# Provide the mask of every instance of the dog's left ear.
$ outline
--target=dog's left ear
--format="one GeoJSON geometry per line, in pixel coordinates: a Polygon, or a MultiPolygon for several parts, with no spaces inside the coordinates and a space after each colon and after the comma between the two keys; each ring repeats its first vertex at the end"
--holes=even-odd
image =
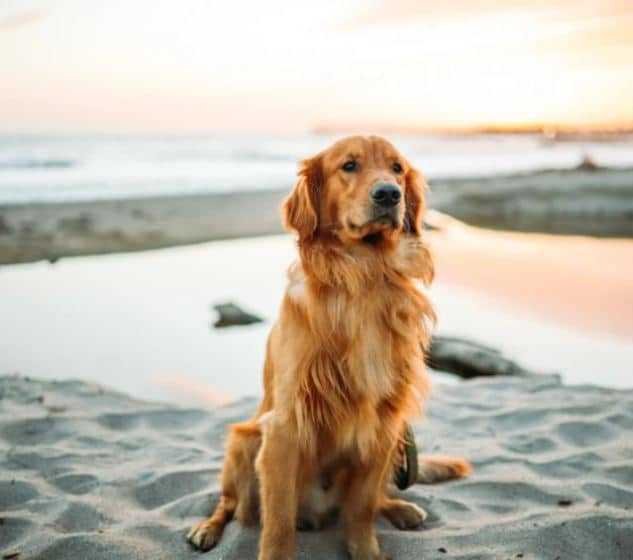
{"type": "Polygon", "coordinates": [[[406,188],[405,193],[405,201],[406,207],[405,211],[404,228],[405,232],[413,234],[418,236],[422,234],[424,228],[423,223],[423,219],[426,208],[425,199],[425,194],[428,189],[426,182],[422,174],[413,167],[409,167],[405,179],[406,188]]]}

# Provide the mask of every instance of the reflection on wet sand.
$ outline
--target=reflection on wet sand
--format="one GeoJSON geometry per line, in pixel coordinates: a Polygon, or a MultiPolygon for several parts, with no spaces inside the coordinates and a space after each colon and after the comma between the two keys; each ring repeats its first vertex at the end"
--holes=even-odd
{"type": "Polygon", "coordinates": [[[633,341],[633,239],[597,239],[593,238],[489,231],[468,226],[439,213],[430,212],[427,221],[438,229],[429,235],[436,263],[436,282],[457,285],[482,294],[510,308],[529,312],[547,320],[562,323],[590,333],[614,335],[623,339],[633,341]]]}
{"type": "MultiPolygon", "coordinates": [[[[106,384],[145,399],[165,399],[207,405],[259,393],[266,338],[282,297],[287,267],[297,254],[290,236],[271,236],[117,255],[63,259],[54,266],[44,262],[3,267],[0,276],[0,372],[17,372],[46,379],[79,378],[106,384]],[[267,323],[221,330],[209,328],[212,304],[231,300],[267,319],[267,323]]],[[[442,228],[429,234],[437,263],[437,277],[430,294],[439,317],[438,334],[462,336],[499,349],[524,366],[537,371],[562,373],[566,382],[630,387],[630,366],[633,355],[630,339],[633,323],[633,294],[626,284],[631,275],[633,241],[579,239],[490,232],[466,227],[441,216],[428,217],[442,228]]]]}

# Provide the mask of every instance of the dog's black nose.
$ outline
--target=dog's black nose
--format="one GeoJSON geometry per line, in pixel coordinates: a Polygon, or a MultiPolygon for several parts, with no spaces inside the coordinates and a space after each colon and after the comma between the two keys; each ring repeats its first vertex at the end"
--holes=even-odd
{"type": "Polygon", "coordinates": [[[402,195],[398,186],[393,184],[385,183],[381,183],[374,187],[371,192],[371,197],[375,204],[386,208],[396,206],[400,201],[402,195]]]}

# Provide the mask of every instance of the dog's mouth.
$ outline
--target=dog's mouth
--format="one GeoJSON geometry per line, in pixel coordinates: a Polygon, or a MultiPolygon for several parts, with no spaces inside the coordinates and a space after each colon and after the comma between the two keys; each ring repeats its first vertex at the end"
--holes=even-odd
{"type": "Polygon", "coordinates": [[[373,246],[377,245],[387,237],[401,228],[401,224],[395,215],[389,214],[383,214],[372,219],[360,225],[354,224],[352,221],[348,222],[348,227],[349,231],[353,232],[354,236],[363,242],[373,246]]]}
{"type": "Polygon", "coordinates": [[[390,213],[385,213],[374,218],[364,225],[373,225],[382,229],[397,229],[399,226],[399,222],[397,218],[394,214],[390,213]]]}
{"type": "Polygon", "coordinates": [[[382,232],[373,232],[375,233],[370,233],[361,238],[362,242],[368,245],[377,246],[383,241],[384,237],[382,232]]]}

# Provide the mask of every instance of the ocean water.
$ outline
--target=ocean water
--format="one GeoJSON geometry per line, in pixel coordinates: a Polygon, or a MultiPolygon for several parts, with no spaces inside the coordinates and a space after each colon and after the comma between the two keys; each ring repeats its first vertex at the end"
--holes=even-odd
{"type": "MultiPolygon", "coordinates": [[[[298,160],[314,154],[332,142],[337,137],[328,135],[306,134],[293,136],[219,135],[203,137],[115,136],[0,136],[0,204],[150,196],[158,194],[172,195],[262,189],[288,189],[294,180],[298,160]]],[[[432,180],[437,178],[491,175],[555,168],[567,169],[577,166],[586,155],[600,166],[633,167],[633,136],[605,141],[551,141],[540,135],[479,135],[444,136],[389,135],[397,147],[432,180]]]]}

